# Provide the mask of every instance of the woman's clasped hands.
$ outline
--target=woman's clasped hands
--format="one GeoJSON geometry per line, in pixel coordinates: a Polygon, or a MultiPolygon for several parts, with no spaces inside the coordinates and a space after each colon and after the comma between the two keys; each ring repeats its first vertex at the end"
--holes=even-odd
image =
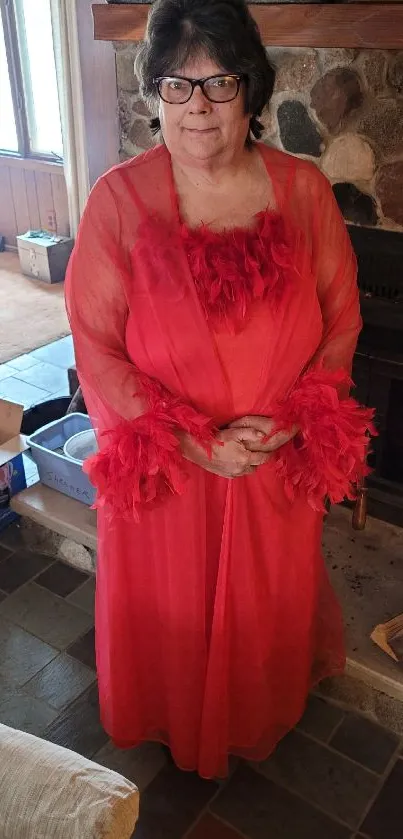
{"type": "Polygon", "coordinates": [[[181,449],[184,457],[208,471],[225,478],[230,479],[252,474],[261,466],[268,462],[274,452],[294,437],[298,432],[298,426],[293,426],[290,430],[276,429],[276,422],[271,418],[260,416],[243,416],[218,432],[212,447],[211,453],[207,453],[195,440],[188,435],[181,435],[181,449]]]}

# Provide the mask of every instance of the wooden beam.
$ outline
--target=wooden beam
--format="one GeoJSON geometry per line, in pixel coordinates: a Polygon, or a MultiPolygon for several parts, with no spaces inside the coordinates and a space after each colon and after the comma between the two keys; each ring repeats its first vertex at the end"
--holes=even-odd
{"type": "Polygon", "coordinates": [[[105,4],[96,4],[92,5],[94,22],[94,36],[95,40],[106,40],[139,41],[143,40],[148,15],[150,8],[150,4],[133,4],[124,5],[113,4],[115,5],[105,4]]]}
{"type": "MultiPolygon", "coordinates": [[[[267,46],[331,48],[337,47],[350,48],[403,49],[403,3],[383,2],[372,3],[355,2],[344,4],[300,4],[296,3],[255,5],[250,4],[250,9],[259,26],[263,42],[267,46]]],[[[143,39],[150,4],[104,4],[93,4],[94,31],[95,40],[138,41],[143,39]]]]}

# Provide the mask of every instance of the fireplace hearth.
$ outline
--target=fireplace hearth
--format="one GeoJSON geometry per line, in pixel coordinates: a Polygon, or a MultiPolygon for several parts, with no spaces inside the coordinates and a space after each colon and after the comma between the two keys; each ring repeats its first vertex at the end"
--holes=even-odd
{"type": "Polygon", "coordinates": [[[350,237],[358,260],[358,277],[364,326],[360,336],[353,368],[353,377],[356,387],[354,394],[359,401],[376,408],[376,423],[379,435],[373,442],[369,463],[373,471],[367,482],[368,488],[368,506],[370,514],[403,527],[403,268],[403,233],[349,226],[350,237]]]}

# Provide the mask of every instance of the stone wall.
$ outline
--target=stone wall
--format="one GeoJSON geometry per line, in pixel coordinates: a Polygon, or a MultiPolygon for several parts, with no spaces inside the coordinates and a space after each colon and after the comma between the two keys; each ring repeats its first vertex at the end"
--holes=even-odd
{"type": "MultiPolygon", "coordinates": [[[[325,50],[278,48],[267,50],[277,70],[275,92],[264,120],[266,126],[265,141],[281,149],[315,162],[330,179],[337,199],[347,220],[359,224],[403,231],[403,51],[352,50],[340,49],[325,50]]],[[[152,145],[154,141],[148,127],[148,111],[138,94],[138,85],[132,72],[136,46],[116,44],[116,51],[122,159],[135,155],[152,145]]]]}

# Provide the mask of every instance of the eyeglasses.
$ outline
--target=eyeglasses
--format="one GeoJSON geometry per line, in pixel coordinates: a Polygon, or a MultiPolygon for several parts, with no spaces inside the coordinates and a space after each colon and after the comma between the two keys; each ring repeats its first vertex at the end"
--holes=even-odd
{"type": "Polygon", "coordinates": [[[204,95],[209,101],[217,103],[222,103],[231,101],[236,98],[239,92],[241,82],[245,77],[241,75],[229,74],[220,74],[198,79],[190,79],[185,77],[175,76],[167,76],[155,78],[154,83],[162,100],[170,104],[184,104],[191,99],[195,86],[200,86],[204,95]]]}

